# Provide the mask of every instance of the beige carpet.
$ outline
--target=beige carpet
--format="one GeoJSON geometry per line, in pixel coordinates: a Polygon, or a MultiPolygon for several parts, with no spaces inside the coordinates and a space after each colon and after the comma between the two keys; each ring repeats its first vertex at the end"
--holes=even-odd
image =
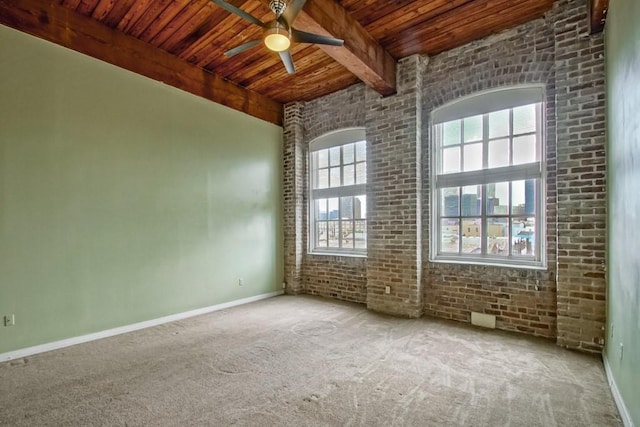
{"type": "Polygon", "coordinates": [[[599,426],[622,425],[606,384],[601,359],[564,350],[549,342],[432,319],[409,320],[383,316],[368,311],[362,306],[310,297],[283,296],[141,331],[0,364],[0,426],[188,426],[192,425],[389,426],[599,426]]]}

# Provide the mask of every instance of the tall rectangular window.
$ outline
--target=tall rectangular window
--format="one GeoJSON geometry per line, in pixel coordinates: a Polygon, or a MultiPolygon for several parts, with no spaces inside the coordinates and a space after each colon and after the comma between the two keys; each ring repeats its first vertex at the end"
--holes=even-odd
{"type": "Polygon", "coordinates": [[[466,99],[445,107],[433,114],[433,160],[432,199],[434,218],[432,229],[432,260],[529,266],[544,266],[545,234],[543,212],[544,179],[543,144],[543,103],[540,89],[527,88],[519,91],[504,90],[466,99]]]}
{"type": "MultiPolygon", "coordinates": [[[[353,141],[354,132],[345,131],[341,138],[339,134],[332,134],[330,138],[321,138],[310,145],[310,220],[309,234],[310,252],[317,253],[365,255],[366,250],[366,140],[353,141]],[[350,142],[342,143],[345,139],[350,142]]],[[[363,137],[363,131],[355,134],[363,137]]]]}

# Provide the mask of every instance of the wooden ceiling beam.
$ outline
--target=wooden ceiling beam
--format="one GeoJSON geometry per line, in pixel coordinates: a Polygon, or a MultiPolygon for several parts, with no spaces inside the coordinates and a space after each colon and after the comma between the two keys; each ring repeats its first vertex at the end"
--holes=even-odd
{"type": "Polygon", "coordinates": [[[591,34],[595,34],[600,32],[604,30],[606,16],[608,8],[609,0],[589,0],[590,18],[590,30],[591,34]]]}
{"type": "Polygon", "coordinates": [[[271,123],[282,125],[283,115],[283,106],[278,102],[242,87],[176,57],[167,52],[82,15],[58,3],[41,0],[3,0],[0,4],[0,23],[68,48],[175,87],[271,123]]]}
{"type": "MultiPolygon", "coordinates": [[[[309,32],[342,39],[346,42],[343,47],[316,45],[322,50],[366,84],[384,96],[394,94],[396,90],[396,61],[336,0],[314,0],[307,2],[293,24],[296,29],[309,32]]],[[[268,4],[268,0],[261,1],[268,4]]]]}

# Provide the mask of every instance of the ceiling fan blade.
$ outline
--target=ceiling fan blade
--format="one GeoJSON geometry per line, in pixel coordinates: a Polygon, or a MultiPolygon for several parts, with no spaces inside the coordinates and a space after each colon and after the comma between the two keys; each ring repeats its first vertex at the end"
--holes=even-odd
{"type": "Polygon", "coordinates": [[[303,43],[309,43],[326,45],[337,46],[344,46],[344,40],[301,31],[293,29],[291,29],[292,39],[294,42],[303,43]]]}
{"type": "Polygon", "coordinates": [[[287,50],[279,52],[280,57],[286,69],[289,74],[294,74],[296,70],[295,71],[295,66],[293,62],[293,59],[289,50],[287,50]]]}
{"type": "Polygon", "coordinates": [[[223,0],[210,0],[214,3],[224,9],[242,18],[247,21],[259,26],[266,29],[266,25],[261,21],[250,14],[227,2],[223,0]]]}
{"type": "Polygon", "coordinates": [[[287,6],[285,10],[282,15],[290,27],[297,16],[304,6],[307,0],[292,0],[287,6]]]}
{"type": "Polygon", "coordinates": [[[253,47],[262,42],[263,41],[259,39],[257,40],[253,40],[242,44],[225,52],[224,54],[225,56],[230,57],[240,53],[253,47]]]}

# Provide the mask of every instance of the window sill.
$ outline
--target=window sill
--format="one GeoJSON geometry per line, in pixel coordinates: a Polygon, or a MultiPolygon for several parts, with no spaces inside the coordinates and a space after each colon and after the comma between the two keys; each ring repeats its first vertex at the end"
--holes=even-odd
{"type": "Polygon", "coordinates": [[[328,251],[308,251],[307,254],[314,256],[332,256],[337,257],[360,258],[367,258],[367,253],[346,252],[342,252],[334,251],[336,252],[328,251]]]}
{"type": "Polygon", "coordinates": [[[468,265],[473,265],[487,267],[492,267],[516,269],[532,270],[547,271],[547,266],[542,263],[525,263],[517,261],[505,261],[501,262],[501,260],[489,259],[446,258],[436,258],[434,259],[429,259],[429,262],[434,263],[468,265]]]}

